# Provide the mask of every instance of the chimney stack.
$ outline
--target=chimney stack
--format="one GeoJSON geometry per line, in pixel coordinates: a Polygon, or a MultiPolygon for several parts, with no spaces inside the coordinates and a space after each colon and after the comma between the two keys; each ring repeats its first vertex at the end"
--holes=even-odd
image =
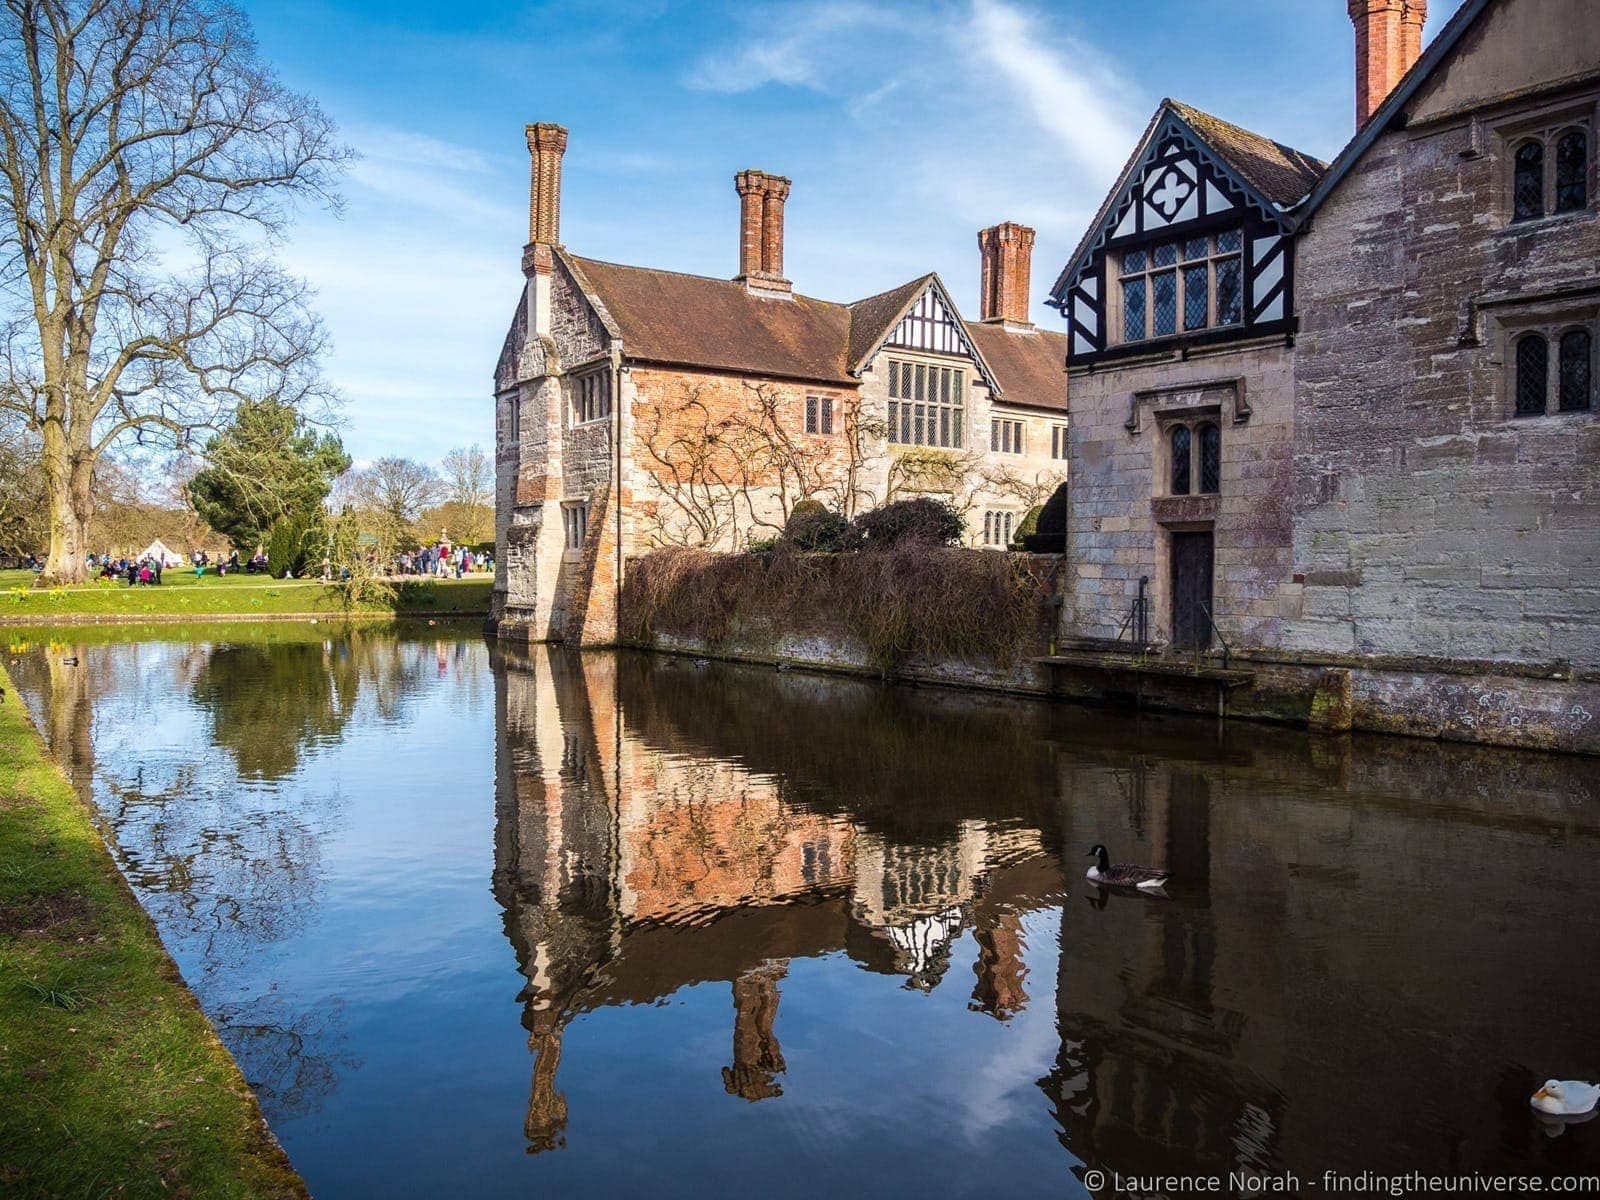
{"type": "Polygon", "coordinates": [[[741,204],[740,247],[740,268],[737,278],[752,294],[786,299],[792,295],[791,283],[783,274],[784,228],[784,205],[791,187],[791,180],[753,169],[736,173],[735,184],[741,204]]]}
{"type": "Polygon", "coordinates": [[[1427,9],[1426,0],[1348,0],[1348,13],[1355,27],[1356,49],[1356,128],[1362,129],[1421,54],[1422,31],[1427,9]]]}
{"type": "Polygon", "coordinates": [[[524,127],[530,158],[529,239],[523,254],[523,271],[527,278],[528,328],[538,336],[550,333],[550,280],[553,263],[553,248],[559,245],[561,163],[568,139],[568,131],[562,126],[550,123],[537,123],[524,127]]]}
{"type": "Polygon", "coordinates": [[[1030,327],[1030,294],[1031,254],[1036,234],[1034,229],[1012,222],[1006,222],[979,231],[978,238],[981,254],[980,321],[1030,327]]]}

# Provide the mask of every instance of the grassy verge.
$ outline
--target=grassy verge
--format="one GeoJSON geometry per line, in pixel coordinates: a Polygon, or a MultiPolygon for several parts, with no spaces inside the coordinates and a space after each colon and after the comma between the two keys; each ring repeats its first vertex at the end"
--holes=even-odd
{"type": "MultiPolygon", "coordinates": [[[[0,572],[0,620],[48,623],[59,619],[124,617],[133,621],[148,615],[193,617],[292,614],[340,615],[344,611],[337,591],[313,580],[271,580],[251,575],[205,576],[197,580],[192,572],[165,572],[163,585],[130,587],[120,583],[92,583],[52,589],[33,589],[31,572],[0,572]]],[[[488,613],[493,578],[484,573],[459,579],[405,581],[397,585],[394,604],[364,604],[353,610],[360,613],[488,613]]]]}
{"type": "Polygon", "coordinates": [[[8,676],[0,669],[0,954],[0,1194],[9,1197],[111,1196],[272,1197],[304,1196],[304,1187],[268,1131],[250,1090],[178,974],[150,921],[124,882],[75,791],[45,753],[8,676]]]}

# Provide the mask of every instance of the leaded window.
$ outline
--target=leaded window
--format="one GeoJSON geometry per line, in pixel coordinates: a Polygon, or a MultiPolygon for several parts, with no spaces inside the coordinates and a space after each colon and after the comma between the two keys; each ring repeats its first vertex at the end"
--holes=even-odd
{"type": "Polygon", "coordinates": [[[805,431],[810,434],[831,434],[833,430],[833,397],[823,396],[806,396],[806,404],[805,431]]]}
{"type": "Polygon", "coordinates": [[[1558,401],[1560,412],[1587,411],[1592,405],[1592,336],[1586,329],[1568,330],[1562,335],[1559,345],[1558,388],[1558,401]]]}
{"type": "Polygon", "coordinates": [[[1128,342],[1227,325],[1242,322],[1241,230],[1226,230],[1214,237],[1198,236],[1123,253],[1120,262],[1123,341],[1128,342]]]}
{"type": "Polygon", "coordinates": [[[1544,415],[1547,405],[1548,344],[1544,336],[1537,334],[1526,334],[1517,341],[1515,357],[1515,411],[1518,416],[1544,415]]]}
{"type": "Polygon", "coordinates": [[[610,416],[611,406],[609,387],[609,370],[602,368],[578,376],[574,382],[573,417],[575,424],[604,419],[610,416]]]}
{"type": "Polygon", "coordinates": [[[1191,432],[1187,425],[1178,425],[1172,429],[1170,436],[1171,460],[1171,494],[1176,495],[1187,495],[1190,491],[1190,482],[1191,432]]]}
{"type": "MultiPolygon", "coordinates": [[[[889,364],[888,440],[893,443],[960,449],[963,445],[964,390],[965,372],[960,368],[894,360],[889,364]]],[[[826,432],[831,432],[831,416],[826,432]]]]}
{"type": "Polygon", "coordinates": [[[1141,276],[1123,281],[1123,297],[1124,341],[1142,340],[1145,335],[1146,315],[1146,279],[1141,276]]]}
{"type": "Polygon", "coordinates": [[[991,452],[1018,454],[1024,453],[1023,430],[1023,422],[1018,420],[994,417],[991,421],[991,452]]]}
{"type": "Polygon", "coordinates": [[[1587,177],[1588,169],[1587,136],[1584,130],[1569,130],[1560,136],[1556,145],[1555,211],[1559,213],[1583,209],[1587,203],[1587,177]]]}
{"type": "Polygon", "coordinates": [[[1165,271],[1151,275],[1152,311],[1151,331],[1153,336],[1170,335],[1176,331],[1177,295],[1178,290],[1176,271],[1165,271]]]}
{"type": "Polygon", "coordinates": [[[570,553],[581,552],[586,539],[589,513],[589,506],[587,502],[562,504],[565,549],[570,553]]]}
{"type": "Polygon", "coordinates": [[[1208,422],[1199,426],[1197,431],[1199,447],[1199,492],[1203,494],[1218,493],[1220,486],[1220,430],[1216,424],[1208,422]]]}
{"type": "Polygon", "coordinates": [[[1052,459],[1066,459],[1068,455],[1068,427],[1064,425],[1052,425],[1051,454],[1052,459]]]}
{"type": "Polygon", "coordinates": [[[1513,219],[1517,221],[1533,219],[1544,215],[1544,148],[1542,140],[1528,140],[1516,148],[1514,159],[1513,188],[1513,219]]]}

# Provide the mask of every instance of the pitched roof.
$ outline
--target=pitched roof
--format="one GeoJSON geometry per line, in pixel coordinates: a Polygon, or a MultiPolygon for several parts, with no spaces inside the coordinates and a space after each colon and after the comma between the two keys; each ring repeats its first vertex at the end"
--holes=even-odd
{"type": "Polygon", "coordinates": [[[1301,201],[1314,186],[1328,166],[1313,157],[1167,97],[1156,109],[1125,164],[1051,289],[1051,304],[1058,307],[1069,281],[1105,227],[1169,115],[1189,128],[1265,204],[1281,212],[1301,201]]]}
{"type": "Polygon", "coordinates": [[[835,383],[854,383],[844,359],[852,325],[848,307],[795,294],[790,300],[757,298],[736,281],[617,264],[563,254],[592,296],[602,304],[631,359],[835,383]]]}
{"type": "Polygon", "coordinates": [[[1039,329],[1025,331],[1008,329],[999,323],[976,323],[967,326],[972,339],[1000,385],[1001,393],[997,399],[1002,403],[1066,411],[1068,406],[1066,369],[1067,338],[1064,333],[1039,329]]]}
{"type": "Polygon", "coordinates": [[[850,304],[851,322],[847,361],[852,370],[859,370],[863,362],[874,350],[932,278],[930,273],[892,289],[850,304]]]}
{"type": "Polygon", "coordinates": [[[1163,104],[1186,122],[1221,158],[1262,195],[1280,208],[1290,208],[1308,194],[1329,166],[1323,161],[1168,97],[1163,104]]]}

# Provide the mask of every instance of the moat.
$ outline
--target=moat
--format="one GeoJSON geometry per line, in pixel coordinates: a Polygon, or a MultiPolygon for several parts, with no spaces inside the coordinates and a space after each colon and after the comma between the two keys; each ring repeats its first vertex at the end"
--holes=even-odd
{"type": "Polygon", "coordinates": [[[1599,767],[1589,759],[1133,714],[623,653],[503,652],[464,628],[352,633],[289,625],[277,629],[9,634],[13,674],[49,740],[116,839],[119,862],[315,1195],[1080,1195],[1088,1170],[1131,1175],[1492,1171],[1552,1175],[1600,1170],[1600,1122],[1546,1128],[1526,1100],[1545,1077],[1600,1078],[1599,767]],[[1172,870],[1164,896],[1100,891],[1083,878],[1096,841],[1119,859],[1172,870]]]}

